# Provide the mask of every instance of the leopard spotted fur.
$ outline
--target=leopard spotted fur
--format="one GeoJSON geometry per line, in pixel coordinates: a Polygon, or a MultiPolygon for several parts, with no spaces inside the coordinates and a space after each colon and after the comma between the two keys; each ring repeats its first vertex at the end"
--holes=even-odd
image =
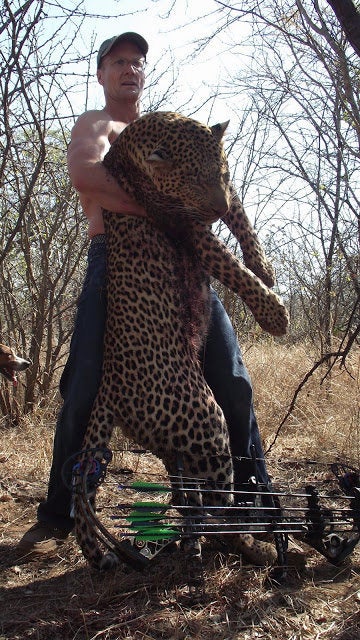
{"type": "MultiPolygon", "coordinates": [[[[198,349],[203,340],[209,315],[209,276],[213,275],[241,296],[263,328],[276,335],[285,334],[288,318],[284,305],[265,283],[273,285],[274,275],[254,232],[229,182],[228,165],[221,141],[226,125],[208,127],[188,118],[168,112],[147,114],[129,125],[119,136],[104,159],[104,165],[121,186],[147,209],[148,217],[140,218],[104,212],[108,258],[108,305],[102,380],[84,440],[84,450],[107,446],[114,426],[119,424],[126,435],[162,459],[170,475],[177,473],[176,454],[182,452],[185,475],[204,479],[221,490],[212,497],[217,505],[231,502],[231,493],[221,493],[232,488],[233,472],[227,427],[224,416],[204,378],[198,360],[198,349]],[[212,232],[210,224],[221,217],[234,230],[242,246],[245,258],[253,271],[242,265],[212,232]]],[[[75,493],[75,517],[77,538],[86,558],[97,567],[103,564],[103,555],[88,524],[84,519],[75,493]]],[[[238,540],[238,549],[255,559],[269,553],[269,549],[250,535],[241,535],[238,540]]]]}

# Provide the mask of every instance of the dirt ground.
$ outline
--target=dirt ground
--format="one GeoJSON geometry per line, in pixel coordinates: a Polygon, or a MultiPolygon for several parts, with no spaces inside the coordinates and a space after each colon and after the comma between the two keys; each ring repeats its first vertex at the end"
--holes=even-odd
{"type": "Polygon", "coordinates": [[[24,639],[51,640],[63,639],[72,640],[118,639],[137,640],[206,640],[249,639],[294,640],[307,639],[358,640],[360,636],[360,545],[343,565],[335,567],[318,553],[297,541],[290,542],[290,548],[306,560],[305,566],[290,567],[284,584],[278,585],[269,580],[269,569],[248,566],[220,540],[208,540],[203,545],[203,568],[204,590],[194,595],[189,588],[190,562],[180,550],[162,556],[142,574],[125,565],[113,573],[100,573],[87,565],[72,535],[60,548],[54,556],[40,559],[19,559],[15,552],[16,543],[27,528],[34,522],[37,504],[45,496],[46,484],[38,479],[21,481],[17,470],[12,467],[10,453],[2,456],[2,475],[0,497],[0,570],[0,640],[20,640],[24,639]]]}

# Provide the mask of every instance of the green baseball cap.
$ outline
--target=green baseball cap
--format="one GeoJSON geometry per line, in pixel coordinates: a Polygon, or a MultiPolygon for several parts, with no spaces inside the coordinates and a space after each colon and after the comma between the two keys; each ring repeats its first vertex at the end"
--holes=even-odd
{"type": "Polygon", "coordinates": [[[129,41],[134,43],[140,50],[146,59],[149,46],[145,39],[140,35],[134,32],[126,32],[118,36],[115,36],[104,41],[101,45],[98,52],[97,57],[97,68],[99,68],[102,59],[105,55],[109,53],[113,46],[118,43],[124,41],[129,41]]]}

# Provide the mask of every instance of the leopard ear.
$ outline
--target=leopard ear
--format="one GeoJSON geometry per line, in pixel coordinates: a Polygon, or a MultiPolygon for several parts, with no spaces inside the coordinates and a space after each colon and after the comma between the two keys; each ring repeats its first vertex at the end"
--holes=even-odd
{"type": "Polygon", "coordinates": [[[165,169],[171,169],[173,166],[173,161],[164,147],[159,147],[152,151],[152,153],[147,157],[148,162],[152,164],[154,168],[165,169]]]}
{"type": "Polygon", "coordinates": [[[211,130],[213,135],[217,141],[221,140],[228,126],[230,121],[228,119],[228,121],[221,123],[216,124],[210,127],[211,130]]]}

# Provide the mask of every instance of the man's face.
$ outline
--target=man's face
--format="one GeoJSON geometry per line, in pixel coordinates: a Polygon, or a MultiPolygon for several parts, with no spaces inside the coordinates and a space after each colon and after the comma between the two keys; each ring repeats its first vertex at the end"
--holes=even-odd
{"type": "Polygon", "coordinates": [[[125,41],[114,46],[109,53],[104,56],[100,67],[97,72],[98,82],[103,86],[105,97],[110,98],[116,101],[123,100],[137,101],[141,96],[145,82],[145,75],[142,66],[145,62],[144,57],[141,51],[134,43],[125,41]]]}

